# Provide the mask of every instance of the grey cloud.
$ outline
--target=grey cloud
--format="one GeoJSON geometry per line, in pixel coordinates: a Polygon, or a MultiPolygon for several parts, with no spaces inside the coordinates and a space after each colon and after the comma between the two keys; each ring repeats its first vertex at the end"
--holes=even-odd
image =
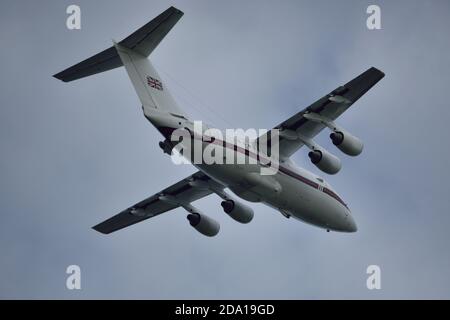
{"type": "MultiPolygon", "coordinates": [[[[240,127],[271,127],[373,65],[385,71],[387,77],[341,118],[340,123],[365,140],[366,149],[358,159],[342,156],[344,167],[338,176],[326,177],[353,209],[360,230],[354,235],[331,233],[282,217],[277,211],[255,204],[256,218],[250,225],[238,225],[220,212],[219,199],[213,196],[199,201],[198,206],[222,223],[221,235],[214,239],[203,238],[189,227],[180,209],[107,237],[90,230],[92,225],[195,171],[189,166],[175,167],[158,149],[159,135],[142,116],[139,103],[124,70],[117,70],[69,84],[59,83],[50,75],[110,45],[110,38],[120,39],[168,7],[166,1],[137,1],[131,6],[125,1],[79,1],[83,16],[82,31],[65,30],[65,8],[70,2],[50,1],[21,1],[0,5],[0,36],[3,41],[1,85],[0,134],[1,159],[0,294],[2,298],[319,298],[449,298],[450,286],[448,242],[449,208],[447,190],[449,153],[446,147],[449,114],[447,86],[450,80],[449,41],[445,35],[450,26],[448,1],[381,1],[383,30],[369,32],[365,27],[367,1],[284,1],[280,3],[265,1],[228,2],[196,1],[174,1],[186,14],[154,54],[152,59],[182,106],[198,119],[206,115],[220,127],[230,123],[240,127]],[[65,268],[72,263],[82,267],[82,290],[76,293],[65,289],[65,268]],[[382,269],[382,290],[376,292],[365,289],[367,265],[378,264],[382,269]],[[178,82],[203,101],[189,96],[178,82]],[[217,117],[206,109],[205,104],[221,115],[217,117]]],[[[317,172],[308,162],[304,150],[293,156],[300,165],[317,172]]],[[[317,140],[337,154],[324,134],[317,140]]]]}

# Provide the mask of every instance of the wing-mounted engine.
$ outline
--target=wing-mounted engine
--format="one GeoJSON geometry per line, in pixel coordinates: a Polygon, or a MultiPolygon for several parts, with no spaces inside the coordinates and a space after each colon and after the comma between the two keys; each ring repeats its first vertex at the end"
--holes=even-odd
{"type": "Polygon", "coordinates": [[[358,156],[362,151],[364,146],[362,141],[358,138],[352,135],[343,129],[340,129],[335,131],[330,134],[330,138],[335,146],[344,153],[350,156],[358,156]]]}
{"type": "Polygon", "coordinates": [[[364,146],[362,141],[345,130],[336,125],[333,121],[315,113],[308,113],[303,116],[307,119],[312,121],[321,123],[329,128],[333,132],[330,134],[330,138],[335,146],[344,153],[350,156],[358,156],[362,151],[364,146]]]}
{"type": "Polygon", "coordinates": [[[172,196],[163,194],[159,196],[159,200],[180,206],[184,208],[189,213],[187,217],[191,226],[195,229],[200,233],[206,236],[211,237],[215,236],[219,233],[220,229],[220,224],[215,220],[202,213],[200,210],[188,203],[183,202],[183,201],[172,196]]]}
{"type": "Polygon", "coordinates": [[[187,217],[191,226],[195,229],[200,233],[206,236],[211,237],[216,236],[219,232],[220,228],[220,224],[215,220],[197,211],[192,212],[194,213],[190,213],[187,217]]]}
{"type": "Polygon", "coordinates": [[[232,218],[236,221],[244,224],[248,223],[253,219],[254,213],[253,209],[248,206],[247,206],[242,203],[235,200],[229,199],[222,201],[221,205],[225,213],[226,213],[232,218]]]}
{"type": "Polygon", "coordinates": [[[302,135],[296,131],[290,130],[284,130],[280,132],[280,137],[290,140],[301,140],[303,144],[307,146],[311,150],[308,155],[312,163],[322,171],[328,174],[335,174],[339,172],[342,166],[339,158],[329,152],[325,149],[319,145],[311,138],[302,135]]]}
{"type": "Polygon", "coordinates": [[[312,163],[322,171],[329,174],[335,174],[339,172],[342,166],[340,159],[324,149],[316,145],[316,147],[308,153],[308,155],[312,163]]]}
{"type": "Polygon", "coordinates": [[[223,186],[221,187],[216,183],[212,181],[207,182],[200,180],[194,180],[189,182],[190,185],[197,188],[208,189],[216,194],[223,199],[221,205],[225,213],[229,215],[233,219],[238,222],[245,224],[250,222],[253,219],[254,213],[253,209],[231,197],[223,190],[223,186]]]}

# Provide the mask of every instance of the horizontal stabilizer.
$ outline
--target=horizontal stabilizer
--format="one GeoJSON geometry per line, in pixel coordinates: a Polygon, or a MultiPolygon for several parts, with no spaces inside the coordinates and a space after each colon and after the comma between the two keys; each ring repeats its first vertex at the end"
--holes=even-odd
{"type": "MultiPolygon", "coordinates": [[[[165,11],[144,26],[133,33],[118,44],[132,50],[144,56],[149,56],[178,21],[183,16],[183,12],[173,7],[171,7],[165,11]]],[[[122,62],[114,46],[105,50],[61,72],[54,75],[54,77],[65,82],[69,82],[75,80],[106,71],[122,66],[122,62]]]]}

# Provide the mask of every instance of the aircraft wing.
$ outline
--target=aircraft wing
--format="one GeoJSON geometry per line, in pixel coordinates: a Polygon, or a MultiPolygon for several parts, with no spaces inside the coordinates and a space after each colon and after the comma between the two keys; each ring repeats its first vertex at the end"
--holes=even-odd
{"type": "Polygon", "coordinates": [[[104,234],[108,234],[156,216],[173,209],[179,207],[179,205],[160,200],[159,197],[162,195],[173,197],[185,203],[189,203],[209,195],[213,192],[208,189],[200,188],[191,186],[190,182],[199,180],[214,184],[216,184],[218,188],[222,189],[224,187],[213,181],[209,177],[200,171],[199,171],[194,174],[182,180],[154,195],[146,199],[123,211],[109,219],[93,227],[93,229],[104,234]]]}
{"type": "MultiPolygon", "coordinates": [[[[384,73],[377,69],[372,67],[357,77],[346,84],[337,88],[295,115],[278,125],[274,129],[295,131],[305,137],[312,138],[322,131],[325,126],[321,123],[312,121],[305,118],[304,115],[311,112],[316,113],[331,120],[335,120],[342,114],[354,103],[384,77],[384,73]]],[[[279,148],[280,158],[284,159],[289,157],[305,144],[299,139],[289,139],[279,136],[279,148]]],[[[267,134],[267,140],[270,141],[270,130],[267,134]]]]}

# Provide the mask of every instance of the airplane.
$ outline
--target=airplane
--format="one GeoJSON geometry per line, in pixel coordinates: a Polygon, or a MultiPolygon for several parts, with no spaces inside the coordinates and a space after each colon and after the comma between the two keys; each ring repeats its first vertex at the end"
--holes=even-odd
{"type": "MultiPolygon", "coordinates": [[[[253,219],[254,211],[245,201],[264,204],[277,210],[286,218],[293,218],[329,231],[352,233],[357,231],[357,226],[348,206],[331,186],[322,178],[296,165],[290,157],[302,147],[309,149],[308,156],[314,165],[327,174],[335,174],[341,169],[340,159],[314,141],[314,137],[326,128],[330,130],[331,142],[342,152],[350,156],[358,156],[363,150],[363,142],[333,122],[386,75],[381,71],[372,67],[351,81],[339,87],[267,132],[265,139],[273,129],[279,131],[278,148],[278,171],[272,175],[261,175],[260,170],[263,165],[259,160],[256,164],[193,164],[199,170],[193,174],[93,227],[97,232],[109,234],[179,207],[186,209],[189,224],[201,234],[212,238],[219,233],[220,224],[192,205],[193,202],[214,193],[220,198],[223,211],[239,223],[248,223],[253,219]]],[[[124,66],[142,105],[144,116],[166,139],[158,144],[169,155],[175,146],[170,137],[175,130],[192,128],[192,122],[175,101],[148,58],[153,51],[184,14],[176,7],[171,7],[119,43],[114,42],[113,46],[53,76],[57,79],[68,82],[124,66]]],[[[248,158],[254,156],[254,149],[248,145],[239,145],[234,142],[220,141],[222,148],[230,148],[248,158]]],[[[202,142],[203,148],[208,143],[202,142]]]]}

